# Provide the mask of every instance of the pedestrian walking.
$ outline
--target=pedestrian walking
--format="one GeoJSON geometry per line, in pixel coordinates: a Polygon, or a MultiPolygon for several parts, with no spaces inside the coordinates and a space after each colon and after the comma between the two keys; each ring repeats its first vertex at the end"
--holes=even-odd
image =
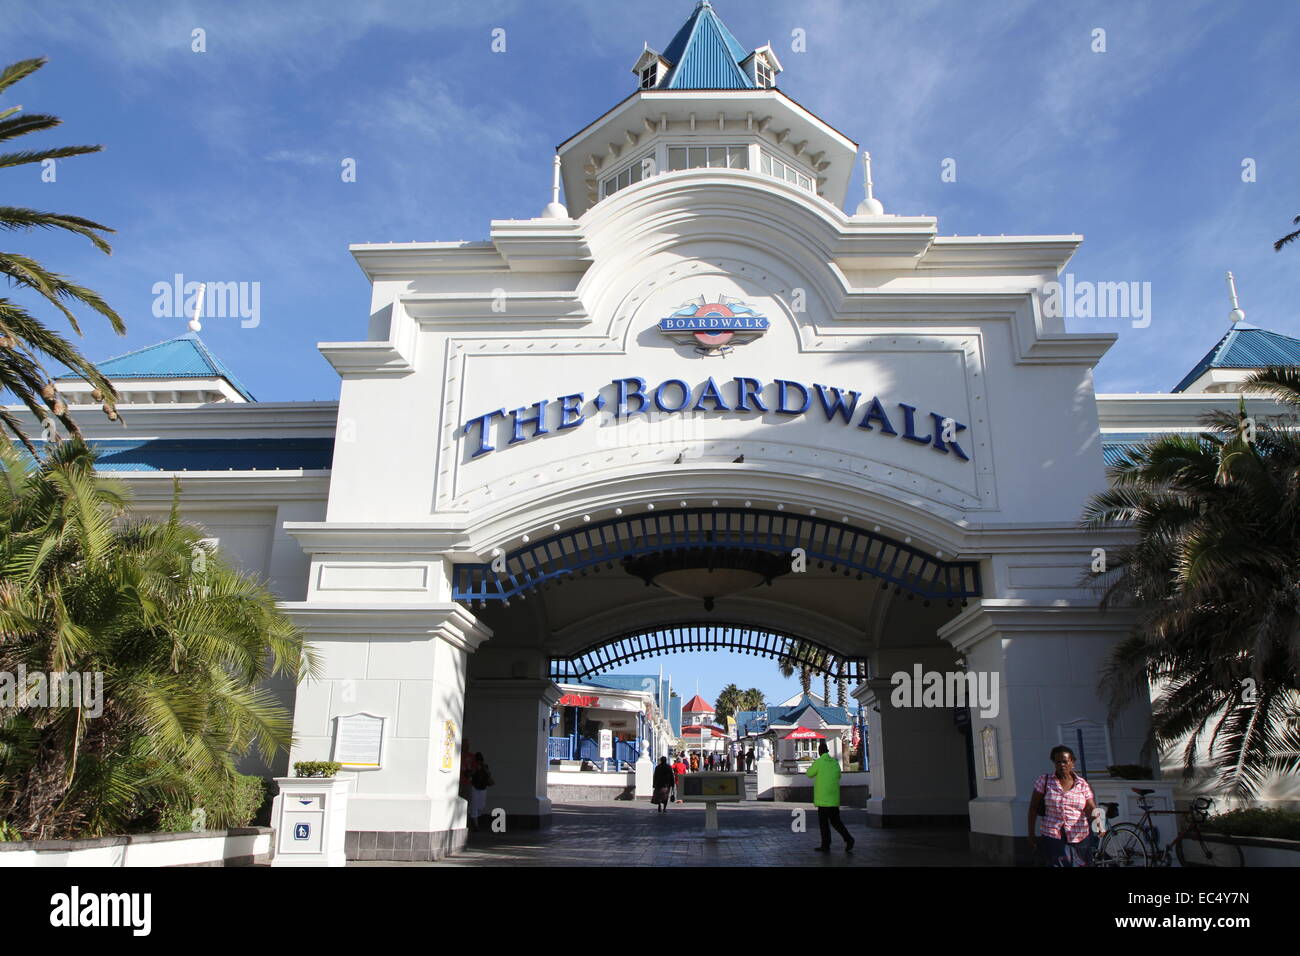
{"type": "Polygon", "coordinates": [[[673,796],[676,803],[681,803],[685,802],[680,798],[680,778],[687,773],[687,766],[680,753],[673,764],[674,778],[673,796]]]}
{"type": "Polygon", "coordinates": [[[486,808],[486,792],[489,787],[494,786],[494,781],[481,751],[474,754],[474,768],[471,775],[470,782],[469,820],[471,828],[475,831],[480,830],[480,818],[484,815],[486,808]]]}
{"type": "Polygon", "coordinates": [[[1029,845],[1039,862],[1049,867],[1070,867],[1090,864],[1097,839],[1091,832],[1090,821],[1097,808],[1094,795],[1087,781],[1074,771],[1075,754],[1068,746],[1058,745],[1052,749],[1049,756],[1055,767],[1054,773],[1040,775],[1036,780],[1029,807],[1028,836],[1029,845]],[[1035,819],[1040,816],[1041,820],[1036,828],[1035,819]]]}
{"type": "Polygon", "coordinates": [[[675,783],[673,769],[668,763],[667,756],[661,756],[653,774],[652,783],[653,790],[652,801],[658,808],[658,812],[665,813],[675,783]]]}
{"type": "Polygon", "coordinates": [[[745,768],[747,772],[752,772],[755,758],[754,748],[750,747],[745,756],[745,768]]]}
{"type": "Polygon", "coordinates": [[[698,772],[700,768],[699,759],[699,755],[693,752],[690,756],[690,772],[698,772]]]}
{"type": "Polygon", "coordinates": [[[829,852],[831,841],[830,831],[832,826],[845,841],[845,850],[851,854],[855,841],[840,819],[840,781],[841,771],[838,761],[831,757],[826,741],[819,743],[819,756],[805,772],[814,781],[814,803],[817,809],[821,843],[814,849],[818,852],[829,852]]]}

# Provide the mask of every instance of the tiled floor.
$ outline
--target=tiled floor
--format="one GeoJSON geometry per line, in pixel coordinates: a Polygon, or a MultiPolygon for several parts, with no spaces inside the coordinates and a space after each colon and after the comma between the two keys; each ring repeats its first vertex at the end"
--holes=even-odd
{"type": "Polygon", "coordinates": [[[670,866],[676,864],[699,866],[970,866],[982,864],[968,849],[965,829],[868,829],[863,809],[844,808],[841,815],[856,841],[853,854],[846,854],[839,836],[834,834],[831,854],[813,852],[819,840],[815,808],[808,804],[746,802],[719,805],[719,839],[703,838],[704,808],[697,805],[673,805],[667,814],[659,814],[646,802],[612,802],[555,804],[552,826],[544,830],[471,834],[465,851],[435,863],[348,863],[352,866],[670,866]],[[802,811],[805,832],[795,832],[796,811],[802,811]]]}

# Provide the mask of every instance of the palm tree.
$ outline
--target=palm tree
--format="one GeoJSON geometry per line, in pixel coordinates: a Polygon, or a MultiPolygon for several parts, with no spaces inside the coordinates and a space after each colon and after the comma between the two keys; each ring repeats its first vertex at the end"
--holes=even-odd
{"type": "MultiPolygon", "coordinates": [[[[1274,243],[1274,247],[1275,251],[1280,251],[1284,246],[1300,237],[1300,230],[1296,230],[1282,237],[1274,243]]],[[[1293,220],[1293,225],[1300,225],[1300,216],[1296,216],[1293,220]]]]}
{"type": "MultiPolygon", "coordinates": [[[[42,422],[57,417],[72,436],[80,434],[44,365],[50,361],[64,364],[93,385],[104,402],[104,412],[113,420],[116,394],[112,386],[69,340],[48,328],[18,303],[0,296],[0,392],[10,391],[42,422]]],[[[12,285],[35,292],[64,315],[78,336],[82,329],[68,304],[79,303],[107,318],[115,333],[125,334],[125,326],[119,315],[96,293],[48,270],[32,258],[16,253],[0,252],[0,271],[12,285]]],[[[84,237],[103,253],[112,253],[101,233],[113,232],[109,227],[81,217],[10,206],[0,206],[0,229],[11,231],[39,229],[63,230],[84,237]]],[[[48,130],[61,124],[60,118],[44,114],[22,113],[21,105],[0,110],[0,141],[8,141],[23,135],[48,130]]],[[[67,146],[0,154],[0,169],[37,163],[100,151],[101,146],[67,146]]],[[[0,71],[0,94],[45,65],[45,58],[18,61],[0,71]]],[[[16,416],[0,408],[0,425],[32,449],[16,416]]]]}
{"type": "Polygon", "coordinates": [[[811,691],[812,668],[808,662],[808,649],[802,642],[791,640],[786,643],[785,649],[776,659],[778,669],[783,678],[790,678],[797,670],[803,694],[809,695],[811,691]]]}
{"type": "Polygon", "coordinates": [[[718,723],[725,727],[727,718],[743,709],[741,697],[742,693],[735,683],[730,683],[723,688],[715,704],[715,716],[718,723]]]}
{"type": "MultiPolygon", "coordinates": [[[[1102,677],[1114,714],[1153,686],[1159,690],[1153,706],[1152,739],[1159,746],[1183,745],[1184,774],[1194,776],[1201,746],[1207,747],[1211,765],[1227,791],[1253,796],[1273,773],[1300,773],[1300,599],[1300,441],[1295,417],[1246,423],[1244,407],[1238,416],[1220,414],[1205,421],[1210,430],[1198,436],[1164,436],[1130,452],[1112,472],[1112,488],[1093,497],[1084,511],[1084,527],[1132,526],[1138,540],[1110,558],[1103,604],[1132,603],[1139,614],[1133,633],[1116,647],[1102,677]]],[[[1271,369],[1253,376],[1244,387],[1277,395],[1292,412],[1300,411],[1300,372],[1294,369],[1271,369]]]]}
{"type": "Polygon", "coordinates": [[[259,581],[234,569],[201,545],[202,530],[181,522],[176,502],[167,521],[132,520],[126,511],[126,487],[95,474],[93,453],[79,439],[60,444],[38,465],[28,463],[11,444],[0,448],[0,671],[102,673],[102,699],[63,707],[0,707],[0,819],[26,837],[93,835],[151,825],[163,810],[209,795],[208,823],[222,826],[212,813],[236,784],[235,760],[255,748],[268,763],[291,742],[291,716],[262,685],[272,674],[301,675],[314,666],[298,634],[259,581]]]}
{"type": "Polygon", "coordinates": [[[740,709],[746,711],[756,712],[764,710],[766,706],[764,694],[758,688],[751,688],[741,693],[741,704],[740,709]]]}

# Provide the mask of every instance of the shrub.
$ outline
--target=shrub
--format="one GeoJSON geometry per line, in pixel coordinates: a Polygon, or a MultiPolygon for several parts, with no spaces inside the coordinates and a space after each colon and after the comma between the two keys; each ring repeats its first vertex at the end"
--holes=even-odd
{"type": "Polygon", "coordinates": [[[332,761],[304,761],[294,763],[294,772],[296,777],[304,778],[325,777],[334,777],[341,768],[342,764],[332,761]]]}
{"type": "Polygon", "coordinates": [[[236,773],[226,784],[205,790],[197,786],[172,794],[159,811],[157,829],[168,832],[183,832],[195,829],[224,829],[249,825],[260,808],[265,796],[265,782],[261,777],[236,773]]]}
{"type": "Polygon", "coordinates": [[[1230,811],[1213,816],[1201,827],[1206,831],[1238,836],[1262,837],[1300,841],[1300,812],[1280,809],[1248,808],[1230,811]]]}

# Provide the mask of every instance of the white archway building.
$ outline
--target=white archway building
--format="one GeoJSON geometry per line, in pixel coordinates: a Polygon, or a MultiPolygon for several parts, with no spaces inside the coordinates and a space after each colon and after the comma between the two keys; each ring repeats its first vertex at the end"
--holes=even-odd
{"type": "Polygon", "coordinates": [[[1148,714],[1138,707],[1107,729],[1097,667],[1129,624],[1121,612],[1100,613],[1085,580],[1095,549],[1116,541],[1076,529],[1082,501],[1105,486],[1101,420],[1114,436],[1194,427],[1201,412],[1236,400],[1208,394],[1095,397],[1091,371],[1116,336],[1072,333],[1041,307],[1042,293],[1078,248],[1080,236],[942,237],[935,218],[886,214],[874,196],[843,212],[858,145],[774,88],[780,65],[770,50],[744,51],[704,2],[669,46],[637,60],[638,89],[558,149],[566,207],[554,200],[539,219],[492,221],[487,241],[353,245],[374,292],[363,338],[319,345],[342,379],[338,403],[140,406],[129,418],[136,447],[118,455],[143,504],[164,507],[178,464],[149,464],[149,442],[187,448],[184,505],[232,554],[267,577],[325,662],[323,679],[291,689],[297,740],[290,761],[330,758],[336,717],[362,712],[388,717],[382,768],[357,772],[347,820],[351,855],[434,858],[464,842],[465,807],[447,737],[487,754],[497,782],[489,797],[513,825],[546,824],[546,716],[560,694],[549,668],[618,636],[714,622],[795,636],[870,668],[854,693],[870,723],[872,823],[968,822],[976,849],[1008,860],[1023,829],[1029,791],[1052,746],[1082,727],[1110,763],[1136,763],[1148,714]],[[971,709],[968,735],[954,729],[953,706],[894,706],[892,674],[955,671],[959,657],[969,672],[995,678],[996,699],[971,709]],[[735,590],[755,577],[755,551],[789,560],[765,587],[735,590]],[[245,453],[252,440],[280,449],[254,461],[245,453]]]}

